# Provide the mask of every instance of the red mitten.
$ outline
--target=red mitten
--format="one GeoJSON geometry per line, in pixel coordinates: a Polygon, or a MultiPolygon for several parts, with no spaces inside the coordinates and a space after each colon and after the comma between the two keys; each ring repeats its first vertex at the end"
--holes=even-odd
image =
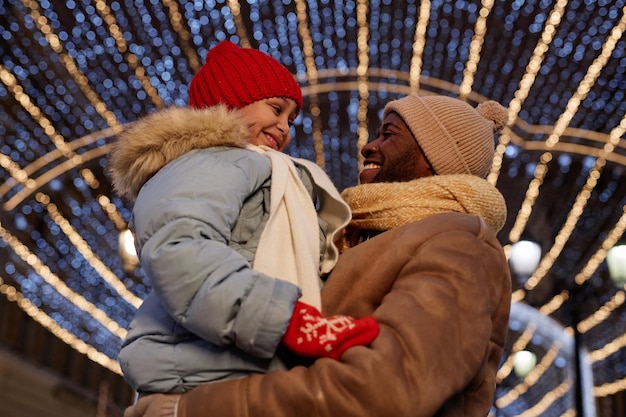
{"type": "Polygon", "coordinates": [[[323,317],[320,311],[310,305],[297,301],[294,312],[282,341],[287,348],[299,355],[305,357],[326,357],[337,359],[350,347],[358,345],[367,345],[375,339],[379,331],[378,323],[374,318],[369,316],[358,319],[352,317],[339,315],[328,317],[323,317]]]}

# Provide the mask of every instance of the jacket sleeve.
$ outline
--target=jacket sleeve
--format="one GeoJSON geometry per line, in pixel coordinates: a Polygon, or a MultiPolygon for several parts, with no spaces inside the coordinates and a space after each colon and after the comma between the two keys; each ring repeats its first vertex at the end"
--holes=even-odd
{"type": "Polygon", "coordinates": [[[153,289],[170,315],[188,330],[216,345],[233,345],[250,354],[261,357],[272,357],[287,326],[300,291],[296,285],[255,272],[243,256],[228,245],[230,235],[245,200],[269,178],[270,166],[262,157],[247,150],[223,150],[218,157],[214,151],[197,151],[179,158],[163,168],[142,188],[135,205],[133,217],[142,267],[150,278],[153,289]]]}
{"type": "MultiPolygon", "coordinates": [[[[493,236],[490,244],[468,232],[448,231],[419,244],[419,248],[404,244],[403,236],[396,234],[372,244],[375,238],[344,253],[324,288],[323,296],[336,299],[337,310],[326,309],[325,313],[367,314],[371,309],[381,328],[380,334],[370,347],[359,346],[349,349],[338,362],[321,358],[308,368],[300,367],[232,381],[201,386],[182,396],[178,417],[236,417],[253,416],[257,417],[408,416],[429,417],[439,414],[446,403],[463,402],[454,399],[464,391],[478,393],[481,397],[480,412],[461,409],[460,415],[486,415],[493,399],[496,372],[506,331],[510,293],[509,275],[504,256],[493,236]],[[358,292],[367,286],[370,292],[358,292]],[[345,291],[351,287],[357,294],[345,291]]],[[[405,233],[415,233],[410,227],[405,233]]]]}

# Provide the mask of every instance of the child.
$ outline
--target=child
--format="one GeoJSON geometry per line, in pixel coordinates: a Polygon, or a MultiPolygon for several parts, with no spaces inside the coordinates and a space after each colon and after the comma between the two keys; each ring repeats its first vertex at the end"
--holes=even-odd
{"type": "Polygon", "coordinates": [[[298,83],[285,67],[261,51],[241,48],[224,41],[207,53],[206,62],[190,82],[190,108],[171,108],[143,118],[121,135],[110,156],[110,171],[116,192],[134,203],[130,226],[134,232],[142,266],[154,289],[138,310],[118,357],[127,382],[138,392],[185,392],[202,383],[224,379],[242,377],[284,367],[275,354],[280,344],[299,356],[338,358],[349,347],[372,342],[379,330],[372,316],[358,319],[342,316],[323,318],[320,313],[320,276],[331,271],[337,258],[336,237],[349,220],[349,210],[322,169],[310,161],[291,158],[281,152],[290,143],[290,126],[302,107],[302,95],[298,83]]]}

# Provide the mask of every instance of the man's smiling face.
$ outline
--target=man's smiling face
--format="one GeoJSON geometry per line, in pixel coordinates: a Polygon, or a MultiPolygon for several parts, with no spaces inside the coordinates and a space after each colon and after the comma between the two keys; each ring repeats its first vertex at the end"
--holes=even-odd
{"type": "Polygon", "coordinates": [[[364,167],[359,176],[360,184],[379,182],[406,182],[422,177],[436,175],[403,119],[396,112],[391,112],[383,120],[377,137],[362,148],[361,153],[365,157],[364,167]]]}

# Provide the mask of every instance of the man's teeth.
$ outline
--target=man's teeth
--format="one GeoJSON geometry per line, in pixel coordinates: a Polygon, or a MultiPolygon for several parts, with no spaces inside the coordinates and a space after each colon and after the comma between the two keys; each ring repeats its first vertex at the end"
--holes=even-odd
{"type": "Polygon", "coordinates": [[[380,168],[380,165],[371,163],[364,165],[364,170],[367,169],[376,169],[380,168]]]}

